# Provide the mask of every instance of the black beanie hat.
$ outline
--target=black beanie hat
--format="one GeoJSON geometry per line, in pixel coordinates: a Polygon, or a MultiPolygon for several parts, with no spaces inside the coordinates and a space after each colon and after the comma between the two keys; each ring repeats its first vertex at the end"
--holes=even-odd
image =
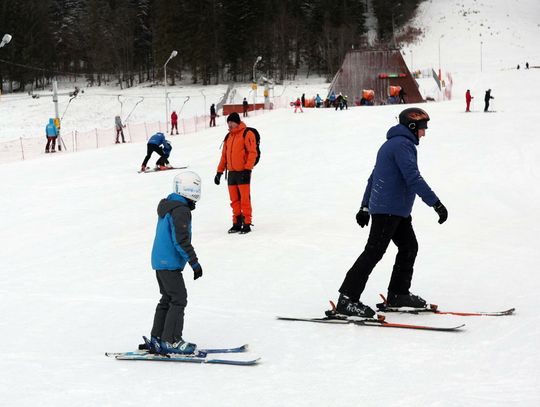
{"type": "Polygon", "coordinates": [[[234,123],[240,124],[241,120],[239,114],[236,112],[232,112],[227,118],[227,122],[231,121],[232,122],[236,122],[234,123]]]}

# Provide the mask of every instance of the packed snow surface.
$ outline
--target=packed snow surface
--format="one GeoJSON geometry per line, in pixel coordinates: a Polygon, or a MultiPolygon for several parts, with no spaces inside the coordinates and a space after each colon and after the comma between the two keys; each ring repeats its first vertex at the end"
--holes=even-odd
{"type": "MultiPolygon", "coordinates": [[[[330,298],[336,301],[342,278],[364,248],[369,230],[358,226],[354,220],[378,149],[403,106],[361,107],[342,111],[310,109],[299,115],[286,108],[245,120],[262,133],[262,157],[252,176],[253,233],[245,235],[227,235],[231,219],[227,187],[212,183],[226,126],[222,117],[215,129],[173,138],[172,164],[187,164],[203,178],[202,198],[193,214],[193,242],[205,275],[195,282],[189,265],[184,272],[189,297],[183,337],[205,348],[250,344],[249,356],[263,358],[255,367],[117,361],[103,356],[106,351],[131,351],[150,330],[159,292],[150,260],[159,200],[170,193],[175,172],[137,174],[146,149],[145,144],[129,144],[78,153],[48,155],[38,159],[2,165],[0,308],[1,351],[0,399],[5,406],[265,406],[536,406],[540,404],[539,354],[540,318],[537,310],[540,219],[540,141],[537,130],[539,69],[454,73],[455,87],[470,89],[476,98],[472,113],[464,113],[464,99],[420,105],[432,116],[427,134],[418,147],[420,172],[450,212],[447,223],[438,225],[436,212],[417,199],[412,216],[420,247],[411,291],[449,311],[493,311],[516,307],[516,315],[505,317],[466,317],[427,315],[388,315],[389,321],[442,326],[466,325],[461,333],[444,333],[278,321],[275,316],[322,316],[330,298]],[[492,88],[492,113],[482,113],[483,91],[492,88]]],[[[396,250],[392,244],[370,279],[361,300],[374,307],[386,290],[396,250]]],[[[520,5],[537,11],[535,1],[520,1],[520,5]]],[[[11,113],[23,119],[26,111],[22,108],[11,113]]],[[[479,2],[460,1],[482,9],[479,2]]]]}

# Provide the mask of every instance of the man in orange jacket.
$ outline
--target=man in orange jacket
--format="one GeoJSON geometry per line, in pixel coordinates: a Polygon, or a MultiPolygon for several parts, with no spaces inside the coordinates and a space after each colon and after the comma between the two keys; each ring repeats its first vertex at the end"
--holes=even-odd
{"type": "Polygon", "coordinates": [[[253,131],[247,128],[246,124],[242,122],[238,113],[234,112],[227,117],[227,124],[229,129],[229,133],[225,138],[223,145],[221,157],[214,180],[216,185],[220,185],[220,179],[224,171],[228,171],[227,181],[233,215],[233,225],[228,231],[228,233],[239,233],[243,234],[251,232],[252,210],[250,195],[250,188],[251,172],[255,164],[258,155],[256,141],[256,137],[253,131]]]}

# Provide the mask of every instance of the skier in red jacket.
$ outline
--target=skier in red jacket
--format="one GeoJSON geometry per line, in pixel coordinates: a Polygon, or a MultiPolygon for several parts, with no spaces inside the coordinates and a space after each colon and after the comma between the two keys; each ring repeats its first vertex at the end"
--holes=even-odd
{"type": "Polygon", "coordinates": [[[465,97],[466,99],[466,112],[470,112],[470,105],[471,101],[474,97],[471,96],[470,91],[471,90],[467,89],[465,97]]]}

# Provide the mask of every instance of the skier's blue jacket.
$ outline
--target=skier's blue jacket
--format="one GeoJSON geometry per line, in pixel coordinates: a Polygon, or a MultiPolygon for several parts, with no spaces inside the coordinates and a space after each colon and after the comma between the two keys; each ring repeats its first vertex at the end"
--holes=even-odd
{"type": "Polygon", "coordinates": [[[389,214],[404,217],[410,216],[416,195],[420,196],[427,205],[433,206],[439,199],[420,174],[417,163],[417,151],[416,147],[419,143],[418,139],[406,126],[399,124],[389,129],[387,136],[387,140],[380,148],[377,155],[375,166],[368,180],[367,186],[362,201],[362,207],[369,207],[369,214],[389,214]]]}
{"type": "Polygon", "coordinates": [[[169,157],[172,149],[172,146],[166,139],[163,145],[163,152],[166,157],[169,157]]]}
{"type": "Polygon", "coordinates": [[[165,137],[163,133],[159,132],[150,137],[150,138],[147,143],[148,144],[154,144],[159,146],[165,143],[165,137]]]}
{"type": "Polygon", "coordinates": [[[191,211],[185,198],[178,194],[172,193],[166,199],[162,199],[157,207],[158,219],[152,253],[152,268],[156,270],[183,270],[187,262],[195,269],[198,265],[198,260],[194,249],[191,243],[191,211]]]}
{"type": "Polygon", "coordinates": [[[49,122],[46,126],[46,136],[49,137],[57,137],[58,135],[58,130],[54,123],[54,119],[50,117],[49,122]]]}

